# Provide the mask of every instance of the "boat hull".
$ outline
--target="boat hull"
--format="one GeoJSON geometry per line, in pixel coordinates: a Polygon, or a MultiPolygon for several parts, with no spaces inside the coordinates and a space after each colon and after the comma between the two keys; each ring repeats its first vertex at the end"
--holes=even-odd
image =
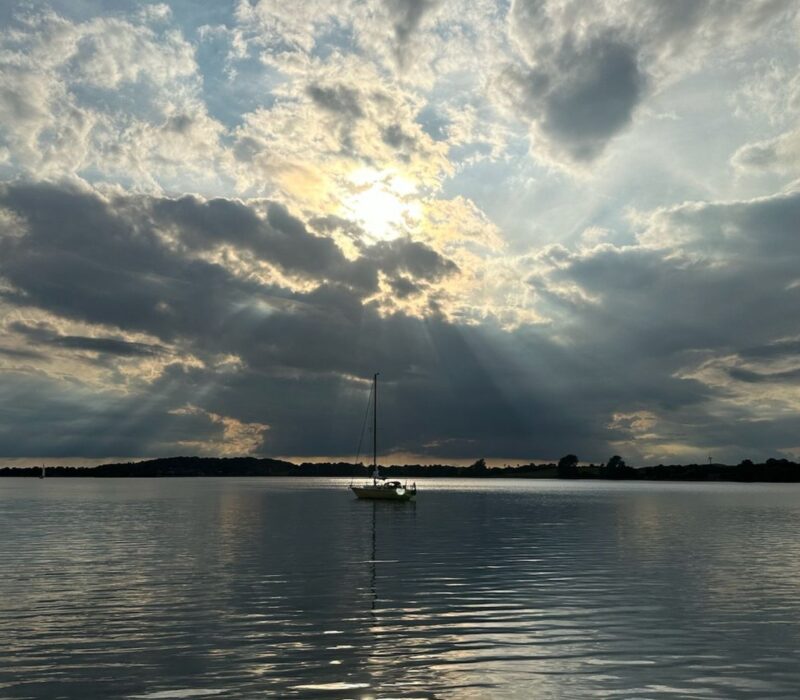
{"type": "Polygon", "coordinates": [[[374,500],[409,501],[414,499],[416,492],[411,490],[403,489],[399,490],[390,488],[367,486],[352,486],[351,488],[357,498],[361,499],[374,500]]]}

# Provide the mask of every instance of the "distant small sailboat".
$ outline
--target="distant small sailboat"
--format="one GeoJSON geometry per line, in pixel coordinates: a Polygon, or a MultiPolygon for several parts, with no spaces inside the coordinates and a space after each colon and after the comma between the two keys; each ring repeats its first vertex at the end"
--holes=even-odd
{"type": "Polygon", "coordinates": [[[373,377],[373,390],[372,394],[373,412],[373,468],[372,481],[358,486],[351,483],[350,487],[358,499],[404,501],[409,501],[414,499],[417,493],[416,484],[412,484],[410,488],[398,481],[386,481],[384,477],[380,476],[377,460],[377,384],[378,372],[373,377]]]}
{"type": "Polygon", "coordinates": [[[46,468],[44,464],[41,467],[41,471],[39,477],[40,479],[44,479],[46,474],[46,468]]]}

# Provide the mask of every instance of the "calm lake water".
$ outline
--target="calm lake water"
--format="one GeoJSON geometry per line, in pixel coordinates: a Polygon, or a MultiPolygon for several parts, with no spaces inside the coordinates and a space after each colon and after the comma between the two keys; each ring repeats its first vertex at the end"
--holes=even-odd
{"type": "Polygon", "coordinates": [[[420,480],[417,504],[357,502],[337,479],[54,479],[0,479],[0,698],[512,698],[755,698],[800,696],[800,486],[767,485],[465,480],[420,480]]]}

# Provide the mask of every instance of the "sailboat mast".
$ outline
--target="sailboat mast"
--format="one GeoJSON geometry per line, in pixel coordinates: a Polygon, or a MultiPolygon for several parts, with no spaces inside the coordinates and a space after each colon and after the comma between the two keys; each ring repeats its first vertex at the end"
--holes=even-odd
{"type": "Polygon", "coordinates": [[[377,465],[377,383],[378,373],[375,373],[373,379],[373,480],[375,484],[377,481],[378,470],[377,465]]]}

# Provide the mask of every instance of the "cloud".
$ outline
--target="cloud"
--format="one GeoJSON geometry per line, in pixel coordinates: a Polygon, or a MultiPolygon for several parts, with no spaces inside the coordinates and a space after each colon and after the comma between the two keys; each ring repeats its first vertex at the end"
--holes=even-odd
{"type": "Polygon", "coordinates": [[[800,128],[780,135],[774,138],[747,144],[738,149],[730,161],[739,170],[747,172],[767,172],[771,171],[794,174],[800,172],[800,128]]]}
{"type": "Polygon", "coordinates": [[[1,437],[10,450],[36,450],[36,436],[49,435],[48,454],[159,454],[198,450],[228,454],[238,449],[264,454],[346,454],[352,450],[372,371],[385,373],[386,449],[458,457],[556,458],[568,451],[595,460],[619,450],[630,460],[726,454],[791,447],[800,404],[797,392],[798,196],[792,184],[780,195],[758,196],[773,178],[730,177],[729,153],[739,173],[795,174],[796,84],[796,1],[516,0],[510,7],[487,0],[281,3],[268,0],[189,13],[183,3],[93,16],[93,6],[64,7],[64,15],[22,4],[3,12],[0,47],[0,302],[5,334],[0,355],[7,406],[16,406],[1,437]],[[572,178],[544,165],[598,173],[592,180],[572,178]],[[764,140],[742,145],[743,132],[764,140]],[[625,134],[626,149],[610,149],[625,134]]]}
{"type": "MultiPolygon", "coordinates": [[[[732,97],[736,116],[740,117],[761,119],[773,129],[780,128],[784,129],[795,124],[800,113],[800,75],[796,70],[800,48],[791,33],[791,23],[787,23],[782,32],[774,34],[771,38],[781,50],[759,57],[746,75],[732,97]],[[789,31],[788,41],[784,34],[789,31]]],[[[800,14],[795,20],[800,23],[800,14]]]]}
{"type": "Polygon", "coordinates": [[[335,30],[351,32],[360,46],[381,59],[388,59],[387,64],[402,70],[406,69],[417,45],[416,38],[426,18],[434,13],[441,4],[440,0],[390,0],[386,2],[371,1],[366,3],[348,2],[339,3],[334,11],[328,3],[314,1],[290,8],[273,0],[259,0],[252,4],[244,0],[238,5],[237,18],[243,30],[270,53],[289,50],[312,54],[335,30]]]}
{"type": "Polygon", "coordinates": [[[244,304],[249,296],[275,296],[277,305],[292,293],[279,289],[293,276],[318,284],[345,284],[361,297],[377,291],[379,274],[392,278],[402,274],[433,282],[457,271],[457,266],[424,244],[405,239],[364,247],[358,259],[348,260],[332,240],[312,234],[280,204],[268,204],[265,218],[238,201],[217,199],[205,201],[195,197],[173,199],[138,196],[102,198],[95,193],[56,186],[15,184],[0,187],[0,204],[13,213],[11,232],[0,238],[0,272],[13,288],[5,295],[17,303],[30,303],[92,323],[111,324],[168,338],[206,321],[223,323],[229,308],[244,304]],[[246,251],[289,276],[270,279],[269,269],[261,273],[262,283],[248,278],[235,262],[228,266],[205,260],[196,253],[216,250],[227,245],[240,254],[246,251]],[[22,219],[28,227],[22,236],[12,226],[22,219]],[[184,248],[181,255],[171,249],[175,242],[184,248]]]}
{"type": "MultiPolygon", "coordinates": [[[[150,454],[197,450],[229,454],[241,448],[259,454],[348,455],[352,450],[368,387],[362,378],[379,368],[385,376],[383,445],[387,451],[419,452],[422,444],[432,457],[476,457],[476,451],[512,459],[555,458],[568,451],[596,460],[621,449],[633,461],[715,449],[719,455],[792,447],[785,416],[797,408],[796,383],[788,381],[800,365],[795,341],[787,334],[797,301],[795,253],[788,246],[799,200],[789,196],[725,203],[696,203],[639,215],[640,244],[624,247],[602,244],[573,253],[566,249],[519,261],[518,276],[528,264],[539,310],[551,321],[505,328],[488,318],[451,320],[433,304],[417,315],[401,305],[436,291],[460,273],[455,264],[421,243],[400,239],[362,247],[357,258],[349,260],[282,207],[269,203],[97,193],[85,188],[17,183],[3,185],[1,204],[11,211],[0,239],[0,274],[6,282],[5,303],[21,310],[39,310],[67,323],[94,324],[92,334],[34,322],[15,322],[9,329],[28,343],[11,349],[30,353],[10,384],[40,405],[39,433],[56,436],[42,449],[49,454],[150,454]],[[109,374],[84,410],[86,384],[65,380],[63,359],[39,360],[43,348],[104,355],[108,364],[145,362],[168,346],[168,360],[123,390],[109,374]],[[351,281],[359,264],[400,304],[390,310],[351,281]],[[284,276],[254,275],[239,263],[246,252],[284,276]],[[769,432],[752,430],[755,421],[772,421],[769,432]],[[301,276],[308,284],[294,287],[285,276],[301,276]]],[[[14,417],[4,438],[11,455],[34,449],[31,437],[10,446],[14,417]]]]}
{"type": "Polygon", "coordinates": [[[746,359],[764,360],[767,359],[800,356],[800,339],[794,338],[776,340],[766,345],[748,347],[740,350],[739,355],[746,359]]]}
{"type": "Polygon", "coordinates": [[[193,47],[179,31],[160,23],[162,16],[140,15],[90,18],[84,22],[67,20],[51,11],[18,11],[0,36],[0,142],[8,151],[8,159],[19,172],[54,178],[85,172],[101,173],[155,189],[177,183],[218,181],[218,175],[209,169],[209,163],[220,164],[225,158],[220,146],[223,127],[209,116],[200,96],[202,85],[193,47]],[[193,153],[202,153],[203,157],[192,158],[193,153]]]}
{"type": "Polygon", "coordinates": [[[488,67],[486,57],[493,57],[503,46],[502,19],[504,9],[491,0],[460,0],[444,3],[439,0],[376,0],[339,2],[335,6],[315,0],[291,7],[273,0],[260,0],[256,2],[241,1],[237,8],[235,25],[230,31],[236,52],[257,52],[266,64],[288,72],[313,63],[321,57],[328,59],[344,55],[356,56],[361,64],[374,66],[382,77],[400,78],[405,85],[424,90],[432,89],[443,78],[468,72],[480,80],[488,67]]]}
{"type": "Polygon", "coordinates": [[[51,346],[72,350],[126,357],[148,357],[164,355],[167,351],[164,347],[157,345],[128,341],[118,337],[97,337],[66,335],[61,335],[53,328],[43,324],[37,325],[29,325],[22,322],[13,322],[7,327],[11,331],[22,334],[34,347],[51,346]]]}
{"type": "Polygon", "coordinates": [[[204,439],[198,439],[182,440],[177,443],[180,447],[190,450],[192,454],[201,456],[210,455],[224,457],[236,457],[252,454],[260,448],[265,434],[269,429],[268,425],[257,423],[246,423],[236,419],[208,412],[199,407],[190,404],[171,410],[169,414],[175,416],[197,416],[208,420],[212,426],[222,426],[222,435],[204,439]]]}
{"type": "MultiPolygon", "coordinates": [[[[750,200],[726,202],[697,202],[659,209],[639,220],[643,227],[639,240],[648,246],[668,248],[677,247],[686,252],[705,257],[712,261],[725,261],[749,265],[760,270],[778,268],[786,275],[795,256],[800,255],[800,242],[796,235],[796,222],[800,212],[800,192],[795,191],[750,200]]],[[[792,280],[788,277],[784,283],[789,284],[792,280]]]]}
{"type": "MultiPolygon", "coordinates": [[[[433,309],[422,319],[397,309],[386,316],[355,287],[325,277],[343,260],[328,256],[329,266],[286,252],[295,244],[302,251],[314,236],[284,209],[268,205],[265,219],[241,203],[115,195],[103,197],[88,189],[18,183],[3,185],[1,204],[15,214],[4,221],[25,228],[0,234],[0,273],[6,281],[5,302],[20,309],[39,309],[64,320],[106,330],[93,336],[61,332],[50,326],[16,322],[12,328],[29,342],[25,350],[43,347],[87,351],[131,361],[167,346],[174,349],[171,360],[144,384],[128,387],[129,401],[111,383],[85,411],[77,411],[85,391],[61,384],[59,366],[40,365],[40,380],[17,374],[43,404],[41,416],[59,437],[44,451],[71,449],[72,454],[149,454],[180,449],[181,444],[222,448],[225,426],[272,426],[268,432],[242,427],[249,439],[262,435],[261,453],[343,454],[352,449],[349,431],[363,411],[364,388],[356,379],[379,367],[388,377],[386,447],[410,450],[447,434],[455,440],[442,449],[472,453],[477,438],[499,453],[525,454],[530,449],[550,450],[578,430],[579,416],[557,410],[537,392],[527,399],[510,378],[497,385],[496,368],[507,361],[491,347],[497,341],[513,354],[516,341],[502,331],[452,325],[433,309]],[[252,278],[224,265],[225,257],[214,260],[196,257],[214,243],[254,251],[274,265],[309,275],[316,284],[303,292],[252,278]],[[94,438],[88,429],[74,431],[69,442],[62,439],[68,420],[99,424],[102,432],[94,438]],[[530,415],[548,415],[541,432],[529,437],[530,415]],[[142,344],[127,339],[131,333],[144,333],[158,342],[142,344]],[[122,419],[128,409],[137,418],[132,427],[122,419]],[[179,410],[188,405],[198,408],[189,415],[179,410]],[[270,237],[282,237],[279,246],[270,237]]],[[[458,272],[456,266],[422,243],[399,239],[365,247],[357,262],[385,277],[397,296],[413,296],[458,272]]],[[[527,353],[548,341],[519,339],[527,353]]],[[[21,440],[9,454],[32,449],[30,441],[21,440]]]]}
{"type": "Polygon", "coordinates": [[[315,104],[346,119],[359,119],[365,115],[361,107],[359,92],[351,87],[340,85],[333,87],[326,87],[312,84],[307,89],[309,95],[315,104]]]}
{"type": "Polygon", "coordinates": [[[8,457],[35,456],[49,458],[68,456],[92,459],[114,456],[161,456],[191,451],[222,455],[247,453],[257,446],[268,426],[246,423],[224,416],[198,411],[181,410],[187,387],[174,383],[162,393],[148,396],[84,387],[75,382],[69,383],[44,375],[6,371],[0,387],[0,400],[15,407],[14,417],[0,426],[0,452],[8,457]]]}
{"type": "Polygon", "coordinates": [[[647,411],[658,419],[650,436],[619,444],[664,459],[674,444],[711,446],[732,451],[790,449],[792,437],[770,429],[770,437],[757,437],[751,423],[778,421],[800,409],[795,380],[800,364],[793,318],[798,303],[796,221],[800,219],[800,197],[796,193],[743,201],[692,203],[655,211],[637,218],[639,244],[619,247],[603,243],[575,254],[565,250],[531,279],[541,294],[542,310],[554,317],[554,329],[571,348],[592,347],[598,371],[617,377],[620,384],[615,390],[618,407],[630,402],[622,414],[647,411]],[[703,421],[703,429],[691,427],[691,421],[703,421]],[[625,367],[626,379],[619,373],[625,367]]]}
{"type": "Polygon", "coordinates": [[[373,291],[377,283],[376,270],[363,270],[346,259],[333,240],[310,233],[302,222],[292,216],[282,205],[274,203],[268,205],[266,218],[262,218],[252,209],[237,201],[218,198],[206,201],[191,195],[176,200],[165,198],[152,198],[141,202],[145,208],[152,208],[154,226],[174,231],[183,244],[194,250],[211,250],[226,244],[240,250],[247,250],[256,255],[258,259],[270,262],[287,272],[314,278],[337,279],[373,291]]]}
{"type": "Polygon", "coordinates": [[[425,15],[435,10],[441,0],[390,0],[387,4],[390,13],[396,44],[395,50],[398,62],[401,66],[405,65],[408,48],[414,34],[419,28],[425,15]]]}
{"type": "Polygon", "coordinates": [[[317,34],[337,25],[337,13],[346,13],[348,9],[347,4],[334,8],[324,0],[311,0],[291,6],[279,0],[240,0],[236,7],[236,18],[239,24],[249,32],[257,32],[259,41],[271,50],[277,50],[289,48],[311,51],[315,46],[317,34]]]}
{"type": "Polygon", "coordinates": [[[787,383],[785,382],[797,383],[800,379],[800,368],[780,372],[766,373],[761,373],[739,368],[731,368],[728,370],[730,377],[738,381],[750,383],[762,383],[766,382],[777,383],[787,383]]]}
{"type": "Polygon", "coordinates": [[[174,227],[183,243],[196,250],[208,250],[227,243],[239,250],[249,250],[264,262],[277,266],[289,274],[298,274],[316,282],[340,282],[366,295],[377,291],[379,272],[392,278],[401,273],[423,280],[435,281],[458,271],[458,267],[425,244],[405,238],[361,248],[361,256],[355,260],[348,259],[332,239],[310,233],[304,223],[290,214],[284,206],[274,203],[267,204],[267,216],[263,219],[243,203],[220,199],[204,201],[194,197],[183,197],[179,200],[151,199],[155,227],[174,227]]]}
{"type": "Polygon", "coordinates": [[[287,79],[275,90],[273,103],[243,116],[242,123],[233,130],[230,168],[238,192],[264,195],[287,204],[293,210],[313,218],[333,216],[351,220],[372,240],[411,234],[407,202],[436,191],[452,168],[447,157],[447,145],[430,138],[416,119],[423,101],[406,87],[388,78],[374,67],[357,56],[335,54],[323,60],[313,59],[296,69],[287,69],[287,79]],[[362,197],[367,199],[355,211],[354,206],[362,197]]]}
{"type": "Polygon", "coordinates": [[[43,354],[32,350],[21,350],[16,348],[0,347],[0,355],[16,359],[23,359],[27,360],[36,359],[42,359],[44,358],[43,354]]]}
{"type": "Polygon", "coordinates": [[[458,271],[457,265],[443,257],[425,244],[404,239],[377,243],[366,251],[365,256],[375,261],[377,267],[384,272],[390,274],[401,272],[417,279],[435,281],[445,277],[458,271]]]}
{"type": "Polygon", "coordinates": [[[731,3],[715,0],[667,3],[645,0],[577,2],[573,0],[514,0],[509,15],[509,34],[523,61],[505,68],[499,77],[498,92],[531,125],[534,154],[542,160],[565,167],[593,162],[602,154],[612,139],[630,126],[640,105],[649,94],[695,70],[707,54],[724,49],[733,52],[751,41],[755,33],[796,14],[796,7],[788,0],[731,3]]]}
{"type": "Polygon", "coordinates": [[[586,301],[576,302],[573,309],[587,325],[591,316],[602,321],[604,328],[595,330],[603,337],[615,332],[629,337],[635,351],[647,357],[692,350],[707,350],[716,353],[758,345],[777,348],[782,345],[769,346],[790,334],[789,320],[800,290],[791,284],[797,277],[795,265],[800,253],[795,234],[800,212],[800,194],[795,193],[744,201],[693,203],[655,211],[638,219],[640,245],[620,247],[605,244],[567,257],[547,276],[554,281],[577,285],[586,301]]]}
{"type": "Polygon", "coordinates": [[[646,84],[646,76],[640,71],[635,47],[610,34],[593,38],[583,46],[576,46],[572,37],[567,37],[552,57],[549,65],[537,67],[527,72],[511,72],[507,77],[519,106],[531,122],[533,130],[534,148],[556,148],[555,157],[564,157],[574,162],[590,162],[600,155],[610,139],[630,124],[634,110],[642,98],[646,84]]]}

